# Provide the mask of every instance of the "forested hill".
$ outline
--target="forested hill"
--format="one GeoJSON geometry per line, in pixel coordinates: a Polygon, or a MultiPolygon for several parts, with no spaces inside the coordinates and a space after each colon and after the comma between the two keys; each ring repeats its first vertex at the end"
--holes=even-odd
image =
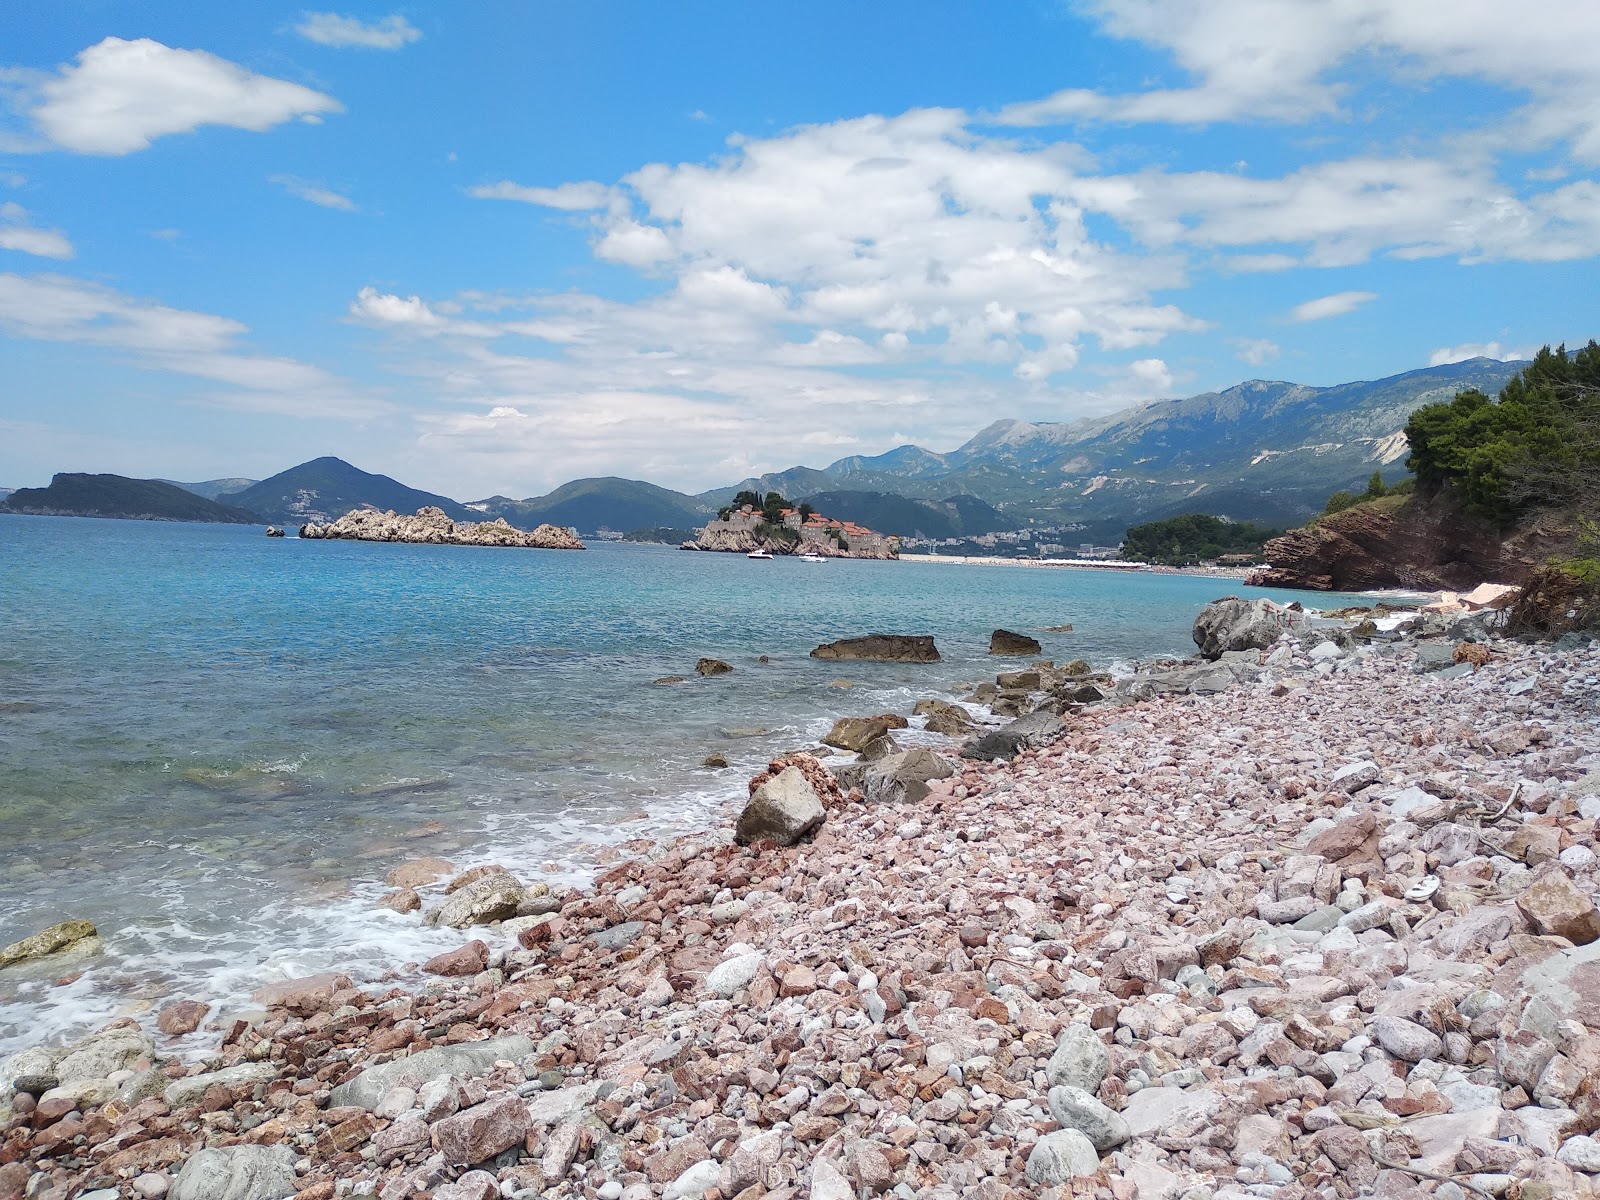
{"type": "Polygon", "coordinates": [[[16,489],[0,503],[0,511],[33,515],[65,515],[133,519],[242,524],[260,524],[265,522],[253,512],[211,501],[169,483],[151,479],[136,479],[109,474],[57,473],[48,487],[16,489]]]}

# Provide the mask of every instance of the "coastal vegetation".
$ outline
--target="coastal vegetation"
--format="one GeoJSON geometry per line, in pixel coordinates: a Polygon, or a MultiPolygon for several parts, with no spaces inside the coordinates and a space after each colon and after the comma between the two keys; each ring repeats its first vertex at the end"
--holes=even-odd
{"type": "Polygon", "coordinates": [[[1211,514],[1189,513],[1167,519],[1130,527],[1125,534],[1122,555],[1125,560],[1149,562],[1172,566],[1187,566],[1229,555],[1249,555],[1254,560],[1259,560],[1265,541],[1282,535],[1282,529],[1264,529],[1250,522],[1234,522],[1211,514]]]}
{"type": "Polygon", "coordinates": [[[16,489],[0,503],[0,511],[36,515],[59,515],[237,524],[261,524],[264,520],[252,511],[211,501],[175,485],[154,479],[135,479],[111,474],[57,473],[48,487],[16,489]]]}
{"type": "Polygon", "coordinates": [[[1593,340],[1570,356],[1564,346],[1542,348],[1532,362],[1508,382],[1493,400],[1476,388],[1460,391],[1451,402],[1424,406],[1413,413],[1405,430],[1412,451],[1408,463],[1422,487],[1434,492],[1447,486],[1457,490],[1474,513],[1504,528],[1537,511],[1556,509],[1579,511],[1592,519],[1600,514],[1600,346],[1593,340]]]}

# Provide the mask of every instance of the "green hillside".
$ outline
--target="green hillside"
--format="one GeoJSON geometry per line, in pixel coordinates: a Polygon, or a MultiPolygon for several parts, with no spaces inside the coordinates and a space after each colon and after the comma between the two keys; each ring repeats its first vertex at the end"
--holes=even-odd
{"type": "Polygon", "coordinates": [[[913,499],[886,492],[838,490],[820,492],[801,498],[824,516],[855,522],[880,533],[903,537],[944,538],[973,536],[1014,528],[1014,521],[974,496],[957,496],[942,500],[913,499]]]}
{"type": "Polygon", "coordinates": [[[241,508],[220,504],[160,480],[129,478],[111,474],[57,473],[48,487],[16,489],[0,503],[0,511],[36,515],[64,515],[131,519],[243,524],[264,524],[262,517],[241,508]]]}
{"type": "Polygon", "coordinates": [[[497,496],[473,503],[472,507],[488,517],[502,516],[510,523],[529,529],[543,522],[576,529],[589,534],[604,529],[624,532],[655,527],[692,528],[705,524],[715,513],[695,498],[645,482],[614,477],[600,477],[574,480],[548,494],[519,501],[497,496]]]}
{"type": "Polygon", "coordinates": [[[252,486],[259,481],[252,478],[240,477],[227,477],[198,482],[186,482],[165,479],[159,480],[211,500],[222,501],[224,497],[252,486]]]}

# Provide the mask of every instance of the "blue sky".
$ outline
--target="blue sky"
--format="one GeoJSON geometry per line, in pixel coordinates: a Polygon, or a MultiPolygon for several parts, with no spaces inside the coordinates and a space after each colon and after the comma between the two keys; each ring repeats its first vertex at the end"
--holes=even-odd
{"type": "Polygon", "coordinates": [[[1600,6],[1586,0],[1480,0],[1049,0],[1013,3],[530,3],[317,9],[91,0],[9,0],[0,50],[0,485],[40,485],[57,469],[171,477],[262,476],[326,452],[458,498],[537,494],[578,475],[617,474],[696,491],[758,472],[916,443],[946,451],[998,416],[1062,421],[1265,376],[1320,385],[1383,376],[1481,352],[1504,358],[1600,333],[1594,258],[1600,251],[1600,6]]]}

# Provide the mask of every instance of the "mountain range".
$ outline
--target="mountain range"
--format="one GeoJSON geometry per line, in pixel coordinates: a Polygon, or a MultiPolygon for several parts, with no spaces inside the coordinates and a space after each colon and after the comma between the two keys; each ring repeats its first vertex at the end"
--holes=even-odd
{"type": "Polygon", "coordinates": [[[1159,402],[1101,417],[1058,423],[997,420],[950,453],[907,444],[879,455],[843,457],[824,468],[797,466],[691,496],[641,481],[612,477],[577,479],[543,495],[519,500],[499,495],[463,503],[360,470],[338,458],[321,457],[260,481],[229,477],[175,486],[282,525],[331,520],[363,505],[409,513],[433,505],[458,521],[499,517],[524,528],[547,522],[585,532],[701,526],[741,490],[776,491],[825,513],[894,535],[949,538],[1031,527],[1080,526],[1083,540],[1114,540],[1128,525],[1193,511],[1281,526],[1299,525],[1318,511],[1333,490],[1362,487],[1375,469],[1394,482],[1403,472],[1407,447],[1402,430],[1412,410],[1471,387],[1492,395],[1526,364],[1477,358],[1380,379],[1320,388],[1279,381],[1252,380],[1218,392],[1159,402]]]}
{"type": "Polygon", "coordinates": [[[57,473],[47,487],[16,489],[0,500],[0,511],[31,515],[61,515],[239,524],[259,524],[261,519],[254,513],[229,505],[220,504],[167,481],[134,479],[110,474],[57,473]]]}

